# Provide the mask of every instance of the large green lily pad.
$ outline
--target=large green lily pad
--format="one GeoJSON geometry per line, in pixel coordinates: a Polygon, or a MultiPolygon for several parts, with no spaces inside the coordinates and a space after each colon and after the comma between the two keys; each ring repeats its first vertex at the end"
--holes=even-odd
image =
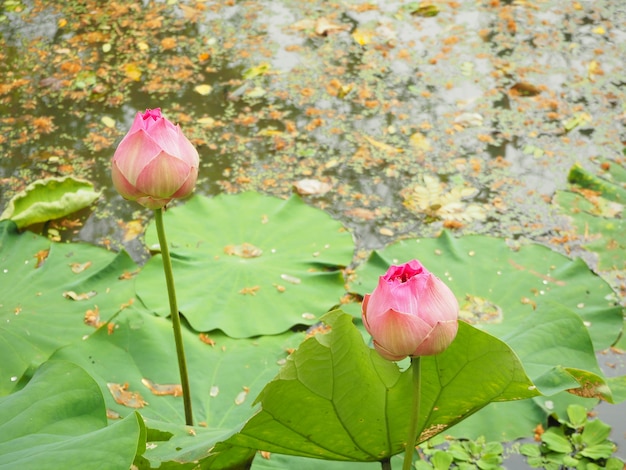
{"type": "MultiPolygon", "coordinates": [[[[401,371],[398,364],[386,360],[365,344],[350,315],[337,310],[326,315],[323,320],[330,328],[329,332],[320,333],[305,341],[290,357],[278,376],[266,386],[258,399],[262,408],[242,429],[227,442],[235,445],[286,454],[334,460],[377,461],[404,451],[409,426],[412,385],[411,370],[401,371]]],[[[439,433],[493,401],[517,400],[532,397],[538,394],[512,350],[500,340],[462,322],[456,339],[443,354],[422,358],[422,385],[419,424],[422,431],[418,441],[423,441],[439,433]]]]}
{"type": "Polygon", "coordinates": [[[6,208],[0,216],[0,220],[10,219],[20,228],[66,216],[89,206],[102,194],[95,190],[92,183],[69,176],[57,178],[53,177],[35,181],[10,200],[6,208]]]}
{"type": "Polygon", "coordinates": [[[0,396],[9,393],[27,369],[34,369],[48,358],[54,350],[93,332],[95,328],[85,323],[85,317],[94,324],[109,319],[126,303],[135,298],[132,282],[124,279],[138,268],[126,253],[113,253],[101,248],[85,244],[58,244],[29,232],[19,235],[14,222],[4,220],[0,225],[0,347],[2,351],[2,367],[0,371],[0,396]]]}
{"type": "Polygon", "coordinates": [[[564,214],[571,218],[573,227],[569,234],[570,243],[579,244],[586,250],[596,255],[597,259],[593,261],[598,271],[619,270],[626,270],[626,225],[624,221],[626,198],[626,168],[618,163],[605,161],[607,170],[597,170],[602,175],[597,175],[585,169],[579,165],[575,165],[570,171],[569,180],[572,185],[572,190],[556,192],[554,200],[564,214]]]}
{"type": "MultiPolygon", "coordinates": [[[[190,380],[195,426],[192,431],[185,425],[178,367],[174,345],[171,322],[139,308],[132,307],[124,310],[115,318],[113,332],[105,326],[85,340],[60,349],[52,358],[75,362],[89,372],[99,385],[108,409],[122,418],[138,410],[144,418],[149,431],[147,450],[143,457],[154,469],[163,462],[176,461],[186,463],[210,458],[211,450],[217,442],[225,440],[255,413],[252,405],[254,398],[275,374],[288,355],[287,350],[301,341],[302,333],[289,333],[252,339],[233,339],[217,331],[208,336],[196,334],[184,328],[183,335],[190,380]]],[[[231,459],[250,459],[249,450],[230,449],[231,459]]],[[[229,454],[219,457],[228,461],[229,454]]]]}
{"type": "Polygon", "coordinates": [[[42,365],[25,388],[9,396],[0,398],[0,469],[31,469],[54,470],[60,468],[100,469],[107,468],[130,468],[136,454],[145,448],[145,430],[142,419],[134,412],[125,419],[107,427],[104,402],[97,384],[84,370],[74,364],[63,361],[51,361],[42,365]]]}
{"type": "MultiPolygon", "coordinates": [[[[297,196],[284,200],[252,193],[222,195],[212,198],[196,196],[182,206],[171,209],[164,216],[165,229],[170,246],[179,308],[192,327],[200,332],[219,328],[234,338],[280,333],[298,324],[313,324],[345,294],[343,277],[339,268],[352,262],[354,246],[352,236],[341,224],[322,211],[308,206],[297,196]]],[[[161,258],[155,255],[146,265],[136,281],[138,295],[148,308],[160,315],[168,315],[169,311],[161,258]]],[[[158,246],[155,227],[151,224],[145,236],[149,246],[158,246]]]]}

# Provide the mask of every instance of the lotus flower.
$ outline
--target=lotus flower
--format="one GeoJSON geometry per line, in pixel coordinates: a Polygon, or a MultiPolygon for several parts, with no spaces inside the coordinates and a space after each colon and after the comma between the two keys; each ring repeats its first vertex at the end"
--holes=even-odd
{"type": "Polygon", "coordinates": [[[191,143],[183,134],[179,126],[173,124],[161,115],[161,110],[158,108],[153,110],[148,109],[144,114],[138,112],[130,129],[117,148],[112,159],[112,180],[117,191],[126,199],[135,201],[150,209],[161,209],[173,199],[186,197],[192,193],[197,179],[199,163],[199,154],[191,143]]]}
{"type": "Polygon", "coordinates": [[[458,302],[448,286],[422,266],[420,262],[414,260],[399,266],[391,266],[385,275],[380,277],[378,284],[373,292],[365,296],[362,305],[362,318],[366,329],[372,336],[375,348],[384,358],[394,361],[402,359],[408,356],[414,357],[441,353],[449,346],[455,337],[458,329],[458,302]]]}

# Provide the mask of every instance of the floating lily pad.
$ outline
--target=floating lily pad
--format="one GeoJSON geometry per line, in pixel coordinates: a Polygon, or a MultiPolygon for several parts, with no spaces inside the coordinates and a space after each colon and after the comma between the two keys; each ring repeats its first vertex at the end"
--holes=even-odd
{"type": "MultiPolygon", "coordinates": [[[[220,329],[233,337],[245,337],[283,332],[297,324],[313,324],[345,294],[344,283],[340,268],[351,262],[354,248],[352,236],[341,224],[322,211],[308,206],[297,196],[284,200],[252,193],[221,195],[211,199],[197,195],[184,205],[167,211],[164,216],[165,229],[171,252],[179,309],[195,330],[202,331],[220,329]]],[[[157,255],[146,264],[136,281],[138,295],[148,308],[160,315],[169,315],[168,301],[161,258],[157,255]]],[[[145,236],[147,244],[158,249],[155,226],[150,225],[145,236]]]]}
{"type": "MultiPolygon", "coordinates": [[[[350,315],[337,310],[326,315],[323,321],[331,327],[328,332],[318,334],[304,342],[290,357],[278,376],[268,384],[259,397],[262,409],[227,443],[279,453],[334,460],[378,461],[404,451],[409,426],[412,379],[410,370],[401,371],[397,364],[386,360],[365,344],[350,315]]],[[[503,342],[462,322],[456,339],[443,354],[422,358],[422,385],[419,426],[423,430],[418,441],[426,440],[493,401],[517,400],[538,395],[512,350],[503,342]]]]}
{"type": "Polygon", "coordinates": [[[466,202],[478,193],[478,189],[468,186],[455,186],[446,192],[446,186],[437,178],[427,175],[423,175],[423,185],[415,184],[403,191],[404,205],[413,212],[423,214],[432,219],[439,219],[466,222],[474,220],[484,220],[486,216],[486,209],[480,205],[466,202]]]}
{"type": "Polygon", "coordinates": [[[557,191],[553,201],[561,208],[562,212],[571,218],[574,228],[569,234],[569,238],[573,243],[578,243],[585,249],[597,255],[597,263],[596,268],[600,271],[606,271],[615,269],[626,270],[626,227],[624,206],[626,202],[626,168],[615,162],[605,162],[607,169],[602,176],[598,176],[576,165],[570,170],[569,179],[575,191],[557,191]]]}
{"type": "Polygon", "coordinates": [[[125,419],[107,427],[104,402],[96,383],[84,370],[74,364],[63,361],[51,361],[42,365],[25,388],[9,396],[0,398],[0,468],[19,469],[32,468],[53,470],[59,467],[89,469],[116,468],[130,468],[136,454],[145,448],[145,430],[142,419],[134,412],[125,419]]]}
{"type": "Polygon", "coordinates": [[[0,396],[9,393],[27,369],[36,367],[46,360],[54,350],[94,332],[97,324],[114,316],[121,306],[135,298],[133,284],[125,279],[138,268],[125,252],[117,254],[88,244],[58,244],[29,232],[18,234],[16,225],[10,221],[2,221],[0,225],[0,346],[2,353],[2,367],[0,373],[0,396]]]}
{"type": "Polygon", "coordinates": [[[22,191],[11,199],[4,211],[0,216],[0,220],[9,219],[16,223],[19,228],[23,228],[35,224],[63,217],[89,206],[102,194],[95,190],[92,183],[72,177],[63,177],[61,178],[47,178],[33,182],[22,191]]]}
{"type": "MultiPolygon", "coordinates": [[[[303,335],[290,333],[253,339],[232,339],[217,331],[209,336],[182,330],[189,373],[195,428],[184,426],[185,421],[182,395],[178,393],[180,380],[171,324],[169,320],[135,308],[127,308],[115,318],[115,328],[111,331],[105,326],[85,340],[60,349],[52,358],[75,362],[86,370],[97,381],[111,416],[125,417],[137,410],[145,420],[148,430],[148,448],[143,456],[154,469],[161,463],[170,461],[191,462],[209,457],[209,452],[217,442],[225,440],[254,414],[253,401],[266,383],[273,378],[288,355],[287,350],[297,345],[303,335]]],[[[231,449],[222,452],[221,459],[250,459],[249,450],[231,449]]]]}

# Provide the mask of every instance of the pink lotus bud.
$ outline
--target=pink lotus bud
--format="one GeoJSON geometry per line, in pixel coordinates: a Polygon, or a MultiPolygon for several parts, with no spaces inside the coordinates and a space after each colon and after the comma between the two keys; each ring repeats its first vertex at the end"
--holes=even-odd
{"type": "Polygon", "coordinates": [[[423,267],[420,262],[414,260],[400,266],[391,266],[385,275],[380,277],[378,285],[372,293],[365,296],[362,305],[362,318],[366,329],[372,336],[376,350],[385,358],[393,361],[400,360],[408,356],[412,357],[438,354],[445,350],[455,338],[458,328],[458,303],[454,295],[447,285],[423,267]]]}
{"type": "Polygon", "coordinates": [[[199,163],[199,155],[193,145],[183,134],[179,126],[173,124],[161,115],[161,110],[158,108],[153,110],[147,109],[145,113],[137,113],[131,128],[117,148],[112,160],[112,178],[115,188],[125,199],[133,200],[150,209],[162,208],[173,199],[186,197],[192,193],[197,179],[199,163]]]}

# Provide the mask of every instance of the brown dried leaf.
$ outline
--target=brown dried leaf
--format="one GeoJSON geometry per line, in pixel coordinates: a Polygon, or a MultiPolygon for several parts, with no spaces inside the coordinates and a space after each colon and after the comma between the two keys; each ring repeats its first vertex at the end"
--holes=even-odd
{"type": "Polygon", "coordinates": [[[107,386],[115,401],[118,404],[132,408],[142,408],[148,404],[141,396],[138,392],[132,392],[128,391],[128,383],[123,384],[123,385],[115,383],[107,383],[107,386]]]}
{"type": "Polygon", "coordinates": [[[92,291],[84,293],[78,294],[76,292],[72,291],[65,291],[64,293],[63,291],[63,296],[71,300],[78,301],[87,300],[97,295],[97,291],[92,291]]]}
{"type": "Polygon", "coordinates": [[[146,378],[142,378],[142,384],[146,386],[153,394],[158,396],[173,395],[175,398],[183,395],[182,385],[178,384],[157,384],[146,378]]]}
{"type": "Polygon", "coordinates": [[[231,255],[238,256],[244,258],[250,258],[259,257],[263,254],[263,250],[249,243],[245,242],[239,245],[228,245],[224,247],[224,251],[227,255],[231,255]]]}
{"type": "Polygon", "coordinates": [[[84,263],[72,263],[69,265],[73,273],[78,274],[83,272],[83,271],[91,266],[91,261],[88,261],[84,263]]]}
{"type": "Polygon", "coordinates": [[[45,250],[41,250],[37,252],[34,256],[37,260],[37,264],[36,264],[35,268],[39,268],[44,262],[48,256],[49,254],[49,249],[45,250]]]}

